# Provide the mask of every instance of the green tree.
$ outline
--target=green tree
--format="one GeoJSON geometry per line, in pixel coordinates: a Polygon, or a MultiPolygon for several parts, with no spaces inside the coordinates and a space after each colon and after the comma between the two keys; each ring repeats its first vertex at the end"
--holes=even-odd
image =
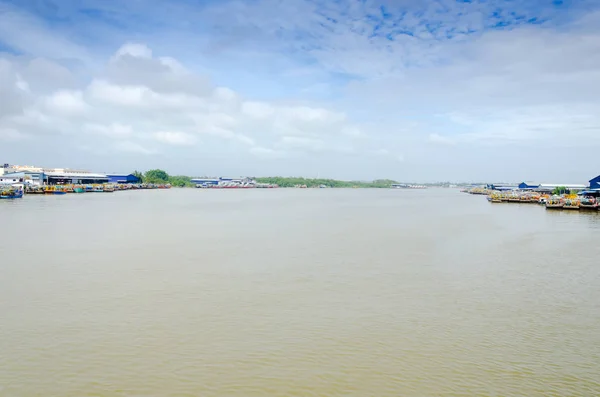
{"type": "Polygon", "coordinates": [[[177,187],[188,187],[193,186],[193,185],[190,180],[191,178],[187,176],[170,176],[169,178],[169,182],[172,186],[177,187]]]}
{"type": "Polygon", "coordinates": [[[169,181],[169,175],[163,170],[157,169],[153,169],[155,170],[150,170],[145,173],[144,177],[144,181],[147,183],[159,184],[164,183],[168,183],[169,181]]]}
{"type": "Polygon", "coordinates": [[[263,183],[276,184],[281,187],[292,187],[300,185],[305,185],[308,187],[318,187],[322,185],[331,188],[350,188],[354,187],[365,188],[389,188],[392,183],[398,183],[392,180],[376,180],[372,182],[354,181],[344,181],[329,179],[310,179],[298,177],[263,177],[261,178],[256,178],[257,183],[263,183]]]}
{"type": "Polygon", "coordinates": [[[567,194],[569,193],[567,188],[564,186],[557,186],[552,192],[553,195],[560,195],[567,194]]]}
{"type": "Polygon", "coordinates": [[[139,178],[141,184],[142,183],[144,182],[144,175],[140,172],[136,170],[131,174],[133,175],[138,178],[139,178]]]}

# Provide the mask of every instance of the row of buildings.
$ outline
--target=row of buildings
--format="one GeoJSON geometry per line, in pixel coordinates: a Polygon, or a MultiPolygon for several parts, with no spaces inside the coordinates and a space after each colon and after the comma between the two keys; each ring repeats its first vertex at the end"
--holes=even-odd
{"type": "Polygon", "coordinates": [[[222,177],[217,178],[195,178],[191,179],[192,184],[193,182],[198,187],[204,187],[208,188],[215,187],[256,187],[257,183],[253,178],[244,177],[236,178],[222,177]]]}
{"type": "Polygon", "coordinates": [[[25,166],[4,164],[0,169],[0,184],[10,184],[21,183],[29,185],[35,185],[84,184],[121,183],[141,183],[140,179],[132,174],[118,174],[114,173],[110,174],[95,173],[83,170],[79,170],[63,168],[46,168],[31,166],[25,166]]]}
{"type": "Polygon", "coordinates": [[[550,193],[558,187],[564,187],[569,190],[574,191],[583,191],[596,192],[600,193],[600,175],[589,180],[588,184],[558,184],[542,183],[522,182],[518,185],[504,184],[489,184],[485,187],[492,190],[526,190],[544,193],[550,193]]]}

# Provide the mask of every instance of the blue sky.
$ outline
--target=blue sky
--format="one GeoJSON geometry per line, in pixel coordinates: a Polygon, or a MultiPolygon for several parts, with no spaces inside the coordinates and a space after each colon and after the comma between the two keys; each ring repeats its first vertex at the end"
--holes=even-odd
{"type": "Polygon", "coordinates": [[[589,179],[600,171],[595,155],[600,147],[600,108],[597,97],[600,87],[600,3],[593,1],[427,1],[388,0],[370,1],[250,0],[246,1],[44,0],[34,1],[0,0],[0,99],[7,104],[0,112],[0,143],[5,161],[108,171],[162,167],[173,173],[328,176],[347,179],[392,178],[409,181],[462,180],[562,180],[573,183],[589,179]]]}

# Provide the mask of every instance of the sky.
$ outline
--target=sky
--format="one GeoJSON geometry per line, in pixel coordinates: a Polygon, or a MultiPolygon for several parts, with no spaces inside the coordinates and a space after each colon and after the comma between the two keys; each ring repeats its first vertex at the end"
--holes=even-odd
{"type": "Polygon", "coordinates": [[[79,168],[100,172],[125,172],[161,168],[172,174],[199,176],[299,176],[365,180],[388,178],[408,182],[463,181],[532,181],[551,183],[584,183],[600,173],[600,1],[576,0],[410,0],[0,0],[0,163],[79,168]]]}

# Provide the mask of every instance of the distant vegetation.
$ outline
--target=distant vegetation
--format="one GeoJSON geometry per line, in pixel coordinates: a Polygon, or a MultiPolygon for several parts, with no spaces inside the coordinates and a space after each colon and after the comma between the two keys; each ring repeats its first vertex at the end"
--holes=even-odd
{"type": "Polygon", "coordinates": [[[140,178],[143,183],[158,184],[171,184],[172,186],[179,187],[194,186],[190,180],[191,178],[187,176],[170,176],[166,171],[159,169],[156,169],[147,171],[143,174],[138,171],[134,171],[132,174],[140,178]]]}
{"type": "Polygon", "coordinates": [[[552,192],[553,195],[559,195],[568,194],[569,192],[569,190],[564,186],[559,186],[555,188],[554,189],[552,192]]]}
{"type": "Polygon", "coordinates": [[[389,188],[391,184],[398,182],[385,179],[381,180],[376,180],[371,182],[355,181],[343,181],[331,179],[313,179],[297,177],[260,177],[255,180],[260,183],[276,184],[281,187],[292,187],[305,185],[308,187],[318,187],[322,185],[331,188],[350,188],[354,187],[363,188],[389,188]]]}
{"type": "MultiPolygon", "coordinates": [[[[275,184],[281,187],[290,187],[301,186],[314,187],[325,186],[331,188],[389,188],[391,184],[398,183],[397,181],[387,179],[375,180],[371,182],[359,181],[343,181],[331,179],[292,177],[260,177],[255,179],[257,183],[275,184]]],[[[143,183],[160,184],[170,184],[175,187],[193,187],[194,185],[191,181],[191,177],[182,175],[174,176],[169,175],[166,171],[159,169],[154,169],[144,172],[134,171],[132,174],[140,178],[143,183]]]]}

